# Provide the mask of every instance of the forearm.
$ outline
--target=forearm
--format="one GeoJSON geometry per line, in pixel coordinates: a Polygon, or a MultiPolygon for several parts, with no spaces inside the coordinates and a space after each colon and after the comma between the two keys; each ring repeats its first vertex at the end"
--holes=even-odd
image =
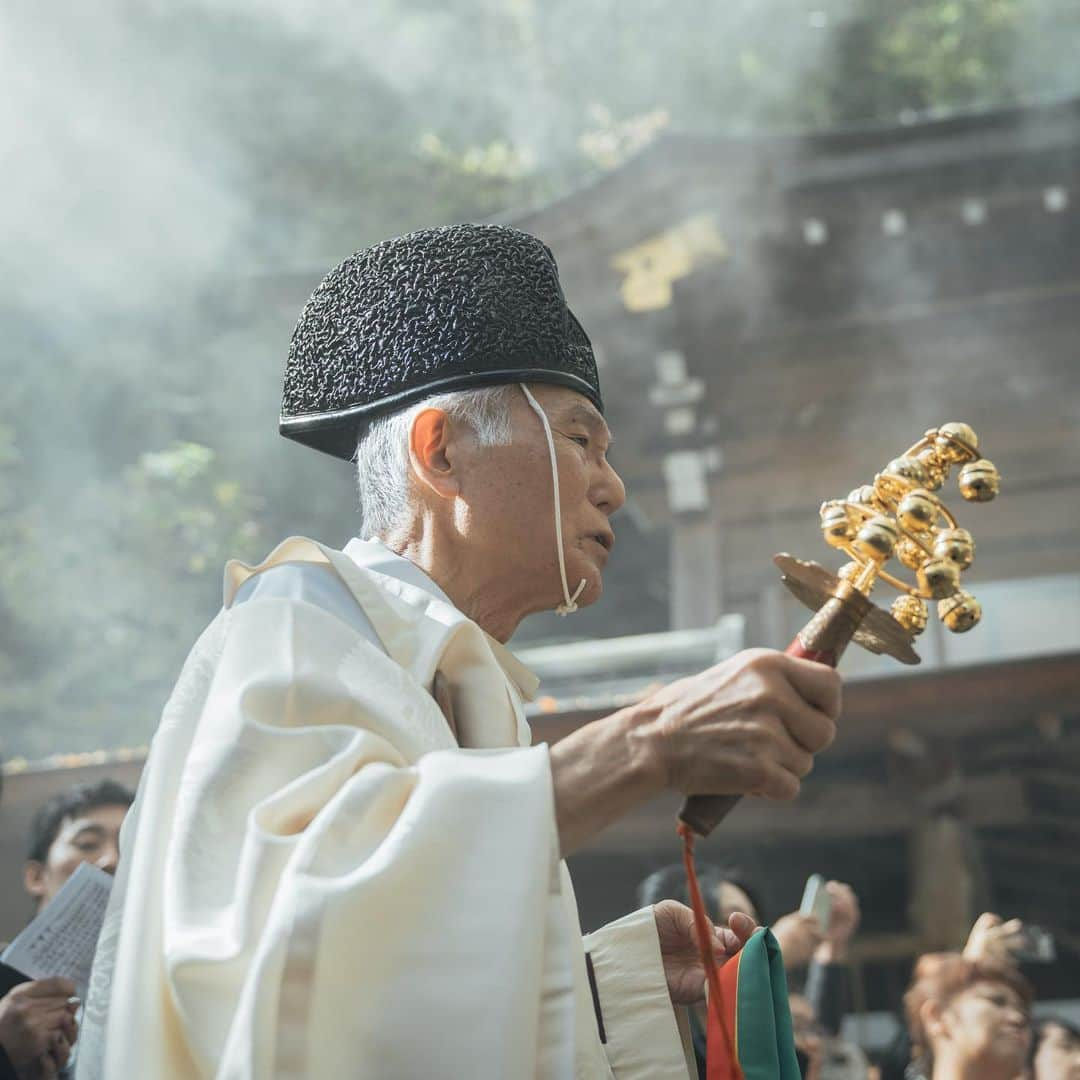
{"type": "Polygon", "coordinates": [[[632,707],[583,726],[554,745],[550,752],[556,815],[561,851],[564,857],[572,853],[600,831],[664,789],[664,779],[653,748],[647,710],[641,707],[632,707]]]}

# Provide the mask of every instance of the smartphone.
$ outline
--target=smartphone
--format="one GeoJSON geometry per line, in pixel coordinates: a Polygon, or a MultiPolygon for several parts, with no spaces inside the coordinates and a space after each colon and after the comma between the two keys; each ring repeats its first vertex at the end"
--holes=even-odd
{"type": "Polygon", "coordinates": [[[826,888],[826,880],[822,875],[814,873],[808,878],[804,890],[799,910],[802,915],[812,915],[816,918],[823,934],[828,928],[831,912],[831,898],[826,888]]]}
{"type": "Polygon", "coordinates": [[[1041,927],[1025,923],[1020,933],[1020,946],[1014,950],[1013,956],[1020,962],[1051,963],[1056,960],[1056,944],[1053,934],[1041,927]]]}

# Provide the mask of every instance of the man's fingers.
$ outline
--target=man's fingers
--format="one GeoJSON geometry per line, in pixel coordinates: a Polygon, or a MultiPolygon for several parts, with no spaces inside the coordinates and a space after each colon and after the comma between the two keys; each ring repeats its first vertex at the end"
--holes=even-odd
{"type": "Polygon", "coordinates": [[[756,780],[750,793],[781,801],[791,801],[797,797],[801,788],[800,780],[796,775],[775,762],[762,760],[758,762],[756,780]]]}
{"type": "Polygon", "coordinates": [[[835,721],[840,716],[842,700],[842,685],[840,677],[834,669],[817,662],[782,654],[786,662],[785,671],[789,682],[803,699],[835,721]]]}
{"type": "Polygon", "coordinates": [[[738,951],[741,947],[742,943],[735,933],[730,929],[723,927],[717,927],[715,931],[716,938],[721,951],[727,955],[732,955],[738,951]]]}
{"type": "Polygon", "coordinates": [[[836,733],[835,717],[802,696],[794,685],[781,683],[777,693],[777,704],[780,720],[795,743],[810,754],[815,754],[827,748],[834,740],[836,733]]]}
{"type": "Polygon", "coordinates": [[[78,1032],[78,1026],[74,1018],[69,1014],[62,1016],[60,1024],[60,1031],[68,1042],[72,1044],[76,1041],[78,1032]]]}
{"type": "Polygon", "coordinates": [[[76,994],[76,986],[70,979],[59,977],[49,977],[22,984],[14,989],[23,996],[32,997],[60,997],[66,1000],[76,994]]]}
{"type": "Polygon", "coordinates": [[[999,933],[1003,936],[1010,936],[1021,933],[1023,929],[1023,921],[1018,918],[1014,918],[1000,925],[998,929],[999,933]]]}
{"type": "Polygon", "coordinates": [[[729,917],[728,924],[731,930],[743,945],[750,938],[757,928],[755,921],[747,914],[740,912],[734,912],[729,917]]]}

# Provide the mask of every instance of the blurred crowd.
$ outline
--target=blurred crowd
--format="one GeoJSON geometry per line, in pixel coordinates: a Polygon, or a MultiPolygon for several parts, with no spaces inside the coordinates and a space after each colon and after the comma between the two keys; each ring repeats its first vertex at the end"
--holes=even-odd
{"type": "MultiPolygon", "coordinates": [[[[896,1010],[903,1015],[897,1039],[876,1061],[841,1033],[852,1001],[851,948],[860,924],[860,901],[850,886],[838,881],[823,882],[816,902],[773,919],[761,891],[748,875],[733,867],[701,866],[698,874],[713,922],[725,923],[733,912],[743,912],[770,926],[781,947],[789,983],[791,1015],[799,1063],[805,1080],[1080,1080],[1080,1029],[1065,1017],[1046,1016],[1033,1021],[1033,988],[1018,966],[1029,936],[1022,922],[986,912],[976,921],[961,953],[927,953],[916,960],[909,988],[896,1010]]],[[[64,791],[44,804],[35,816],[28,841],[22,886],[39,911],[45,908],[82,862],[88,862],[111,874],[117,869],[120,825],[133,800],[133,792],[109,780],[64,791]]],[[[80,1007],[71,981],[59,977],[21,982],[18,975],[0,964],[0,1080],[32,1080],[71,1076],[80,1007]]],[[[675,864],[650,875],[638,888],[641,905],[687,900],[683,867],[675,864]]],[[[706,1059],[704,1005],[691,1010],[691,1029],[700,1077],[704,1080],[706,1059]]]]}
{"type": "MultiPolygon", "coordinates": [[[[733,912],[741,911],[770,926],[783,952],[797,1056],[805,1080],[1080,1080],[1080,1027],[1064,1017],[1048,1016],[1033,1020],[1034,991],[1019,966],[1032,937],[1021,921],[986,912],[976,920],[962,952],[926,953],[917,959],[904,1000],[896,1003],[900,1032],[890,1047],[871,1058],[841,1033],[852,1002],[851,946],[860,925],[860,902],[850,885],[837,881],[822,882],[825,900],[773,918],[758,884],[736,867],[700,866],[698,873],[709,916],[724,925],[733,912]]],[[[660,869],[640,883],[638,898],[643,905],[669,900],[689,903],[682,864],[660,869]]],[[[706,1078],[705,1005],[692,1009],[691,1030],[700,1079],[706,1078]]]]}

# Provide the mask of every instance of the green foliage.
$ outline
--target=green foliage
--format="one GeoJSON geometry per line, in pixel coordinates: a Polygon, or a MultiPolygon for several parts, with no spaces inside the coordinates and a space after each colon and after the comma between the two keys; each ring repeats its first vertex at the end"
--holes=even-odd
{"type": "Polygon", "coordinates": [[[399,0],[310,8],[247,4],[131,5],[105,0],[81,26],[85,47],[70,51],[69,12],[35,7],[32,21],[15,28],[35,62],[20,85],[36,94],[20,112],[30,151],[46,146],[34,184],[67,199],[63,213],[9,209],[12,244],[0,256],[14,289],[4,300],[0,412],[0,748],[10,756],[136,744],[148,740],[186,650],[218,606],[222,565],[229,556],[255,560],[291,531],[341,543],[355,526],[348,471],[276,439],[276,397],[292,317],[324,268],[358,246],[415,226],[487,217],[548,198],[628,159],[665,128],[709,132],[895,123],[904,112],[989,106],[1080,90],[1080,10],[1072,0],[737,0],[673,4],[659,0],[467,0],[451,5],[399,0]]]}

